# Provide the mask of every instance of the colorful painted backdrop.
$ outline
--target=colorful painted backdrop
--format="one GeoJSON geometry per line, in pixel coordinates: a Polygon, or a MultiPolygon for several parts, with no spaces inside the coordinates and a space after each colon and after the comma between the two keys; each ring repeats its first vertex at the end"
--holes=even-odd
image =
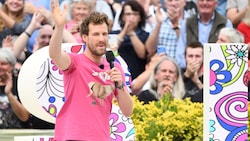
{"type": "Polygon", "coordinates": [[[207,86],[204,84],[204,95],[204,103],[207,111],[205,111],[207,117],[204,121],[209,123],[209,141],[246,141],[248,134],[247,132],[248,114],[247,110],[248,106],[248,93],[247,85],[248,81],[247,77],[248,59],[248,50],[247,45],[243,44],[227,44],[223,45],[217,44],[207,44],[204,46],[205,58],[204,56],[205,65],[204,70],[207,75],[205,75],[205,81],[209,81],[207,86]]]}

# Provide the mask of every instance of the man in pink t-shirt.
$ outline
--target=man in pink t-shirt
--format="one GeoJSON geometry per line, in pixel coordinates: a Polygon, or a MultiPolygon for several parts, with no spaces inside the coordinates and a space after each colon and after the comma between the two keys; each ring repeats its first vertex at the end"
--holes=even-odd
{"type": "Polygon", "coordinates": [[[56,2],[52,1],[51,6],[53,16],[55,20],[55,29],[50,42],[49,49],[49,54],[59,69],[63,70],[64,74],[64,82],[65,102],[56,119],[55,132],[55,141],[62,141],[72,140],[77,141],[110,141],[109,117],[112,107],[112,101],[113,97],[116,97],[121,110],[125,116],[130,116],[133,110],[133,102],[130,95],[124,85],[124,77],[121,67],[117,62],[111,70],[110,65],[104,56],[108,42],[108,20],[107,15],[96,12],[91,13],[81,24],[81,36],[86,44],[86,48],[83,54],[69,54],[61,50],[61,45],[63,30],[66,20],[66,9],[61,11],[57,0],[56,2]]]}

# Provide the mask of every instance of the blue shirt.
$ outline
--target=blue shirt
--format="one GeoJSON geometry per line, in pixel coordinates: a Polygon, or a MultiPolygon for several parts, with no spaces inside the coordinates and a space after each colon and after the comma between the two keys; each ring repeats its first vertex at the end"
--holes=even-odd
{"type": "MultiPolygon", "coordinates": [[[[178,64],[181,68],[185,68],[186,67],[186,63],[184,54],[186,46],[186,35],[187,37],[186,28],[186,19],[181,25],[180,37],[179,38],[177,47],[176,52],[176,60],[178,64]]],[[[206,23],[202,23],[199,15],[197,16],[198,20],[198,34],[199,42],[201,42],[203,44],[208,43],[209,37],[210,32],[212,28],[215,16],[215,14],[213,14],[212,18],[206,23]]],[[[233,26],[230,20],[228,18],[227,20],[226,27],[233,27],[233,26]]]]}
{"type": "MultiPolygon", "coordinates": [[[[164,47],[165,49],[165,53],[169,56],[175,59],[176,58],[175,53],[176,55],[176,50],[178,41],[178,37],[175,30],[174,30],[171,22],[169,18],[167,16],[166,18],[162,23],[160,30],[158,40],[157,49],[158,51],[159,47],[164,47]]],[[[180,21],[180,24],[182,24],[186,18],[191,17],[189,16],[191,15],[186,12],[184,12],[184,19],[183,17],[180,21]]]]}

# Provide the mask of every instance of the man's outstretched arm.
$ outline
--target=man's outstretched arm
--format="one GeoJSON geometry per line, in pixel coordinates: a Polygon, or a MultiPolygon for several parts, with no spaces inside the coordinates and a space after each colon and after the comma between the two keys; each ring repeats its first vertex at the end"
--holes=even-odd
{"type": "Polygon", "coordinates": [[[49,55],[56,65],[60,70],[66,70],[69,66],[71,62],[70,59],[69,55],[61,49],[61,47],[63,35],[64,26],[66,22],[66,14],[67,10],[66,5],[62,11],[61,12],[58,0],[52,0],[51,3],[51,10],[55,23],[55,29],[50,41],[49,48],[49,55]]]}

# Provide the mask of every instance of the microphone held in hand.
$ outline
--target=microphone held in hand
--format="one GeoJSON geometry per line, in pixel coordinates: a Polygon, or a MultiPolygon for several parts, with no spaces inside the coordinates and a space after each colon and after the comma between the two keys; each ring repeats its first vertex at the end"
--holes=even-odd
{"type": "Polygon", "coordinates": [[[115,58],[113,52],[111,51],[106,51],[106,59],[110,64],[110,68],[111,70],[114,66],[114,62],[115,58]]]}
{"type": "MultiPolygon", "coordinates": [[[[106,59],[109,63],[110,64],[110,68],[111,70],[114,66],[114,62],[115,58],[113,52],[111,51],[106,51],[106,59]]],[[[116,81],[115,83],[115,87],[117,88],[118,87],[118,83],[116,81]]]]}

